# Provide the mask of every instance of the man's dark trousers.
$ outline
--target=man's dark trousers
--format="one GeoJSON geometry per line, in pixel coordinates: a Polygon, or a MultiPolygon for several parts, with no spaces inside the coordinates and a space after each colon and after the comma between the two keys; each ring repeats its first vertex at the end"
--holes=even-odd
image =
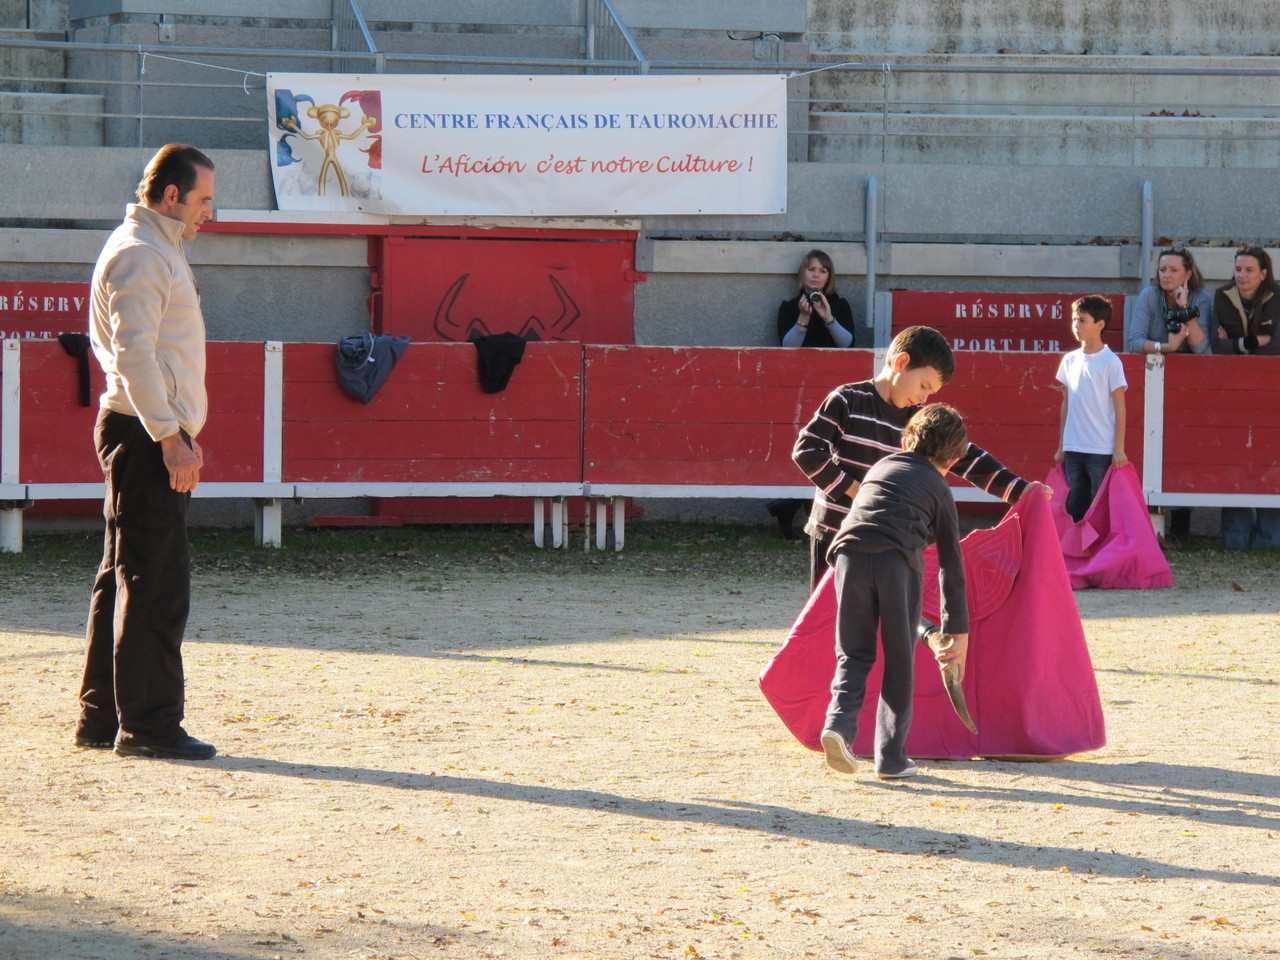
{"type": "Polygon", "coordinates": [[[151,439],[138,417],[102,410],[95,426],[95,443],[106,481],[104,552],[91,597],[78,738],[105,742],[115,738],[143,745],[168,744],[183,735],[184,681],[181,646],[189,609],[189,559],[186,520],[190,494],[172,490],[160,443],[151,439]]]}

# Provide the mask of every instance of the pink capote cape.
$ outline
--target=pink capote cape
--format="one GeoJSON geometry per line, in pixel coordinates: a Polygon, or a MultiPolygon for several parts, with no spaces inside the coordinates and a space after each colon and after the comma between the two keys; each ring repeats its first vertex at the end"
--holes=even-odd
{"type": "Polygon", "coordinates": [[[1080,522],[1072,521],[1065,508],[1068,487],[1063,466],[1058,463],[1045,481],[1054,491],[1050,506],[1061,544],[1067,571],[1073,589],[1096,588],[1127,589],[1166,588],[1172,585],[1171,570],[1154,533],[1136,471],[1132,464],[1108,469],[1095,499],[1080,522]]]}
{"type": "MultiPolygon", "coordinates": [[[[970,609],[970,643],[963,689],[979,733],[971,734],[954,714],[932,653],[921,643],[916,648],[913,720],[905,746],[912,757],[950,759],[989,757],[1045,759],[1101,748],[1105,743],[1104,721],[1094,673],[1045,492],[1034,486],[995,528],[973,531],[961,541],[970,609]]],[[[818,751],[835,667],[835,621],[837,609],[833,572],[828,572],[799,615],[784,644],[758,676],[759,687],[793,735],[807,748],[818,751]]],[[[870,675],[853,750],[856,755],[872,756],[882,665],[878,661],[870,675]]],[[[939,613],[936,552],[931,546],[925,555],[923,615],[936,623],[939,613]]]]}

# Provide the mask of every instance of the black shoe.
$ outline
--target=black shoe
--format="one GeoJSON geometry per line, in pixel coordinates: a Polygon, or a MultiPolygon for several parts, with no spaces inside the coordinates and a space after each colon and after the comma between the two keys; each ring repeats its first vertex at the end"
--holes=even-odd
{"type": "Polygon", "coordinates": [[[187,735],[167,744],[159,745],[134,743],[129,741],[117,742],[114,746],[114,751],[117,756],[133,756],[164,759],[187,760],[205,760],[213,758],[217,752],[214,746],[187,735]]]}
{"type": "Polygon", "coordinates": [[[111,749],[114,745],[114,738],[98,739],[80,736],[76,736],[74,742],[77,747],[96,749],[111,749]]]}

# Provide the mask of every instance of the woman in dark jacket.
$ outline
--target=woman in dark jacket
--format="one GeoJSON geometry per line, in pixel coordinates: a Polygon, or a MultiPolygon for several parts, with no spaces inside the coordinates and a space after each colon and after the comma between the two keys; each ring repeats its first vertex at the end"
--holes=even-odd
{"type": "Polygon", "coordinates": [[[1217,326],[1217,337],[1211,346],[1214,354],[1243,354],[1280,355],[1280,341],[1275,338],[1277,322],[1280,318],[1280,287],[1275,280],[1270,256],[1261,246],[1252,245],[1242,247],[1236,252],[1233,281],[1218,288],[1215,294],[1213,316],[1217,326]]]}
{"type": "MultiPolygon", "coordinates": [[[[797,273],[798,293],[780,304],[777,317],[779,342],[782,347],[850,347],[857,346],[850,304],[836,292],[836,275],[830,255],[815,248],[807,253],[797,273]]],[[[792,499],[771,501],[767,509],[778,522],[782,535],[789,540],[804,539],[794,528],[794,518],[798,511],[808,505],[808,501],[792,499]]]]}
{"type": "Polygon", "coordinates": [[[778,310],[778,336],[781,347],[852,347],[857,346],[850,304],[836,292],[836,274],[830,257],[823,251],[814,249],[807,254],[798,272],[798,293],[792,298],[782,302],[778,310]]]}
{"type": "MultiPolygon", "coordinates": [[[[1213,344],[1214,354],[1280,355],[1280,341],[1275,337],[1277,322],[1280,318],[1280,289],[1275,280],[1270,256],[1261,246],[1242,246],[1236,253],[1233,281],[1215,291],[1214,317],[1219,333],[1213,344]]],[[[1280,508],[1232,507],[1221,510],[1221,530],[1224,546],[1229,549],[1268,548],[1280,547],[1280,508]]]]}

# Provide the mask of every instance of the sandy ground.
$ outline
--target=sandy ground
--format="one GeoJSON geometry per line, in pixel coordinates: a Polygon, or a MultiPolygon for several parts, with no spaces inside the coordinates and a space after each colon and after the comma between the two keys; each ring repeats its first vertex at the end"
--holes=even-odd
{"type": "Polygon", "coordinates": [[[123,758],[70,746],[89,571],[64,564],[12,576],[0,588],[0,958],[213,960],[253,958],[973,958],[1133,957],[1206,960],[1280,954],[1280,668],[1275,559],[1224,578],[1180,570],[1173,591],[1077,593],[1107,715],[1109,746],[1059,763],[925,762],[921,777],[898,784],[836,774],[788,736],[753,684],[804,598],[798,583],[628,569],[521,570],[518,554],[505,565],[308,577],[198,574],[187,650],[189,730],[218,744],[219,758],[202,764],[123,758]]]}

